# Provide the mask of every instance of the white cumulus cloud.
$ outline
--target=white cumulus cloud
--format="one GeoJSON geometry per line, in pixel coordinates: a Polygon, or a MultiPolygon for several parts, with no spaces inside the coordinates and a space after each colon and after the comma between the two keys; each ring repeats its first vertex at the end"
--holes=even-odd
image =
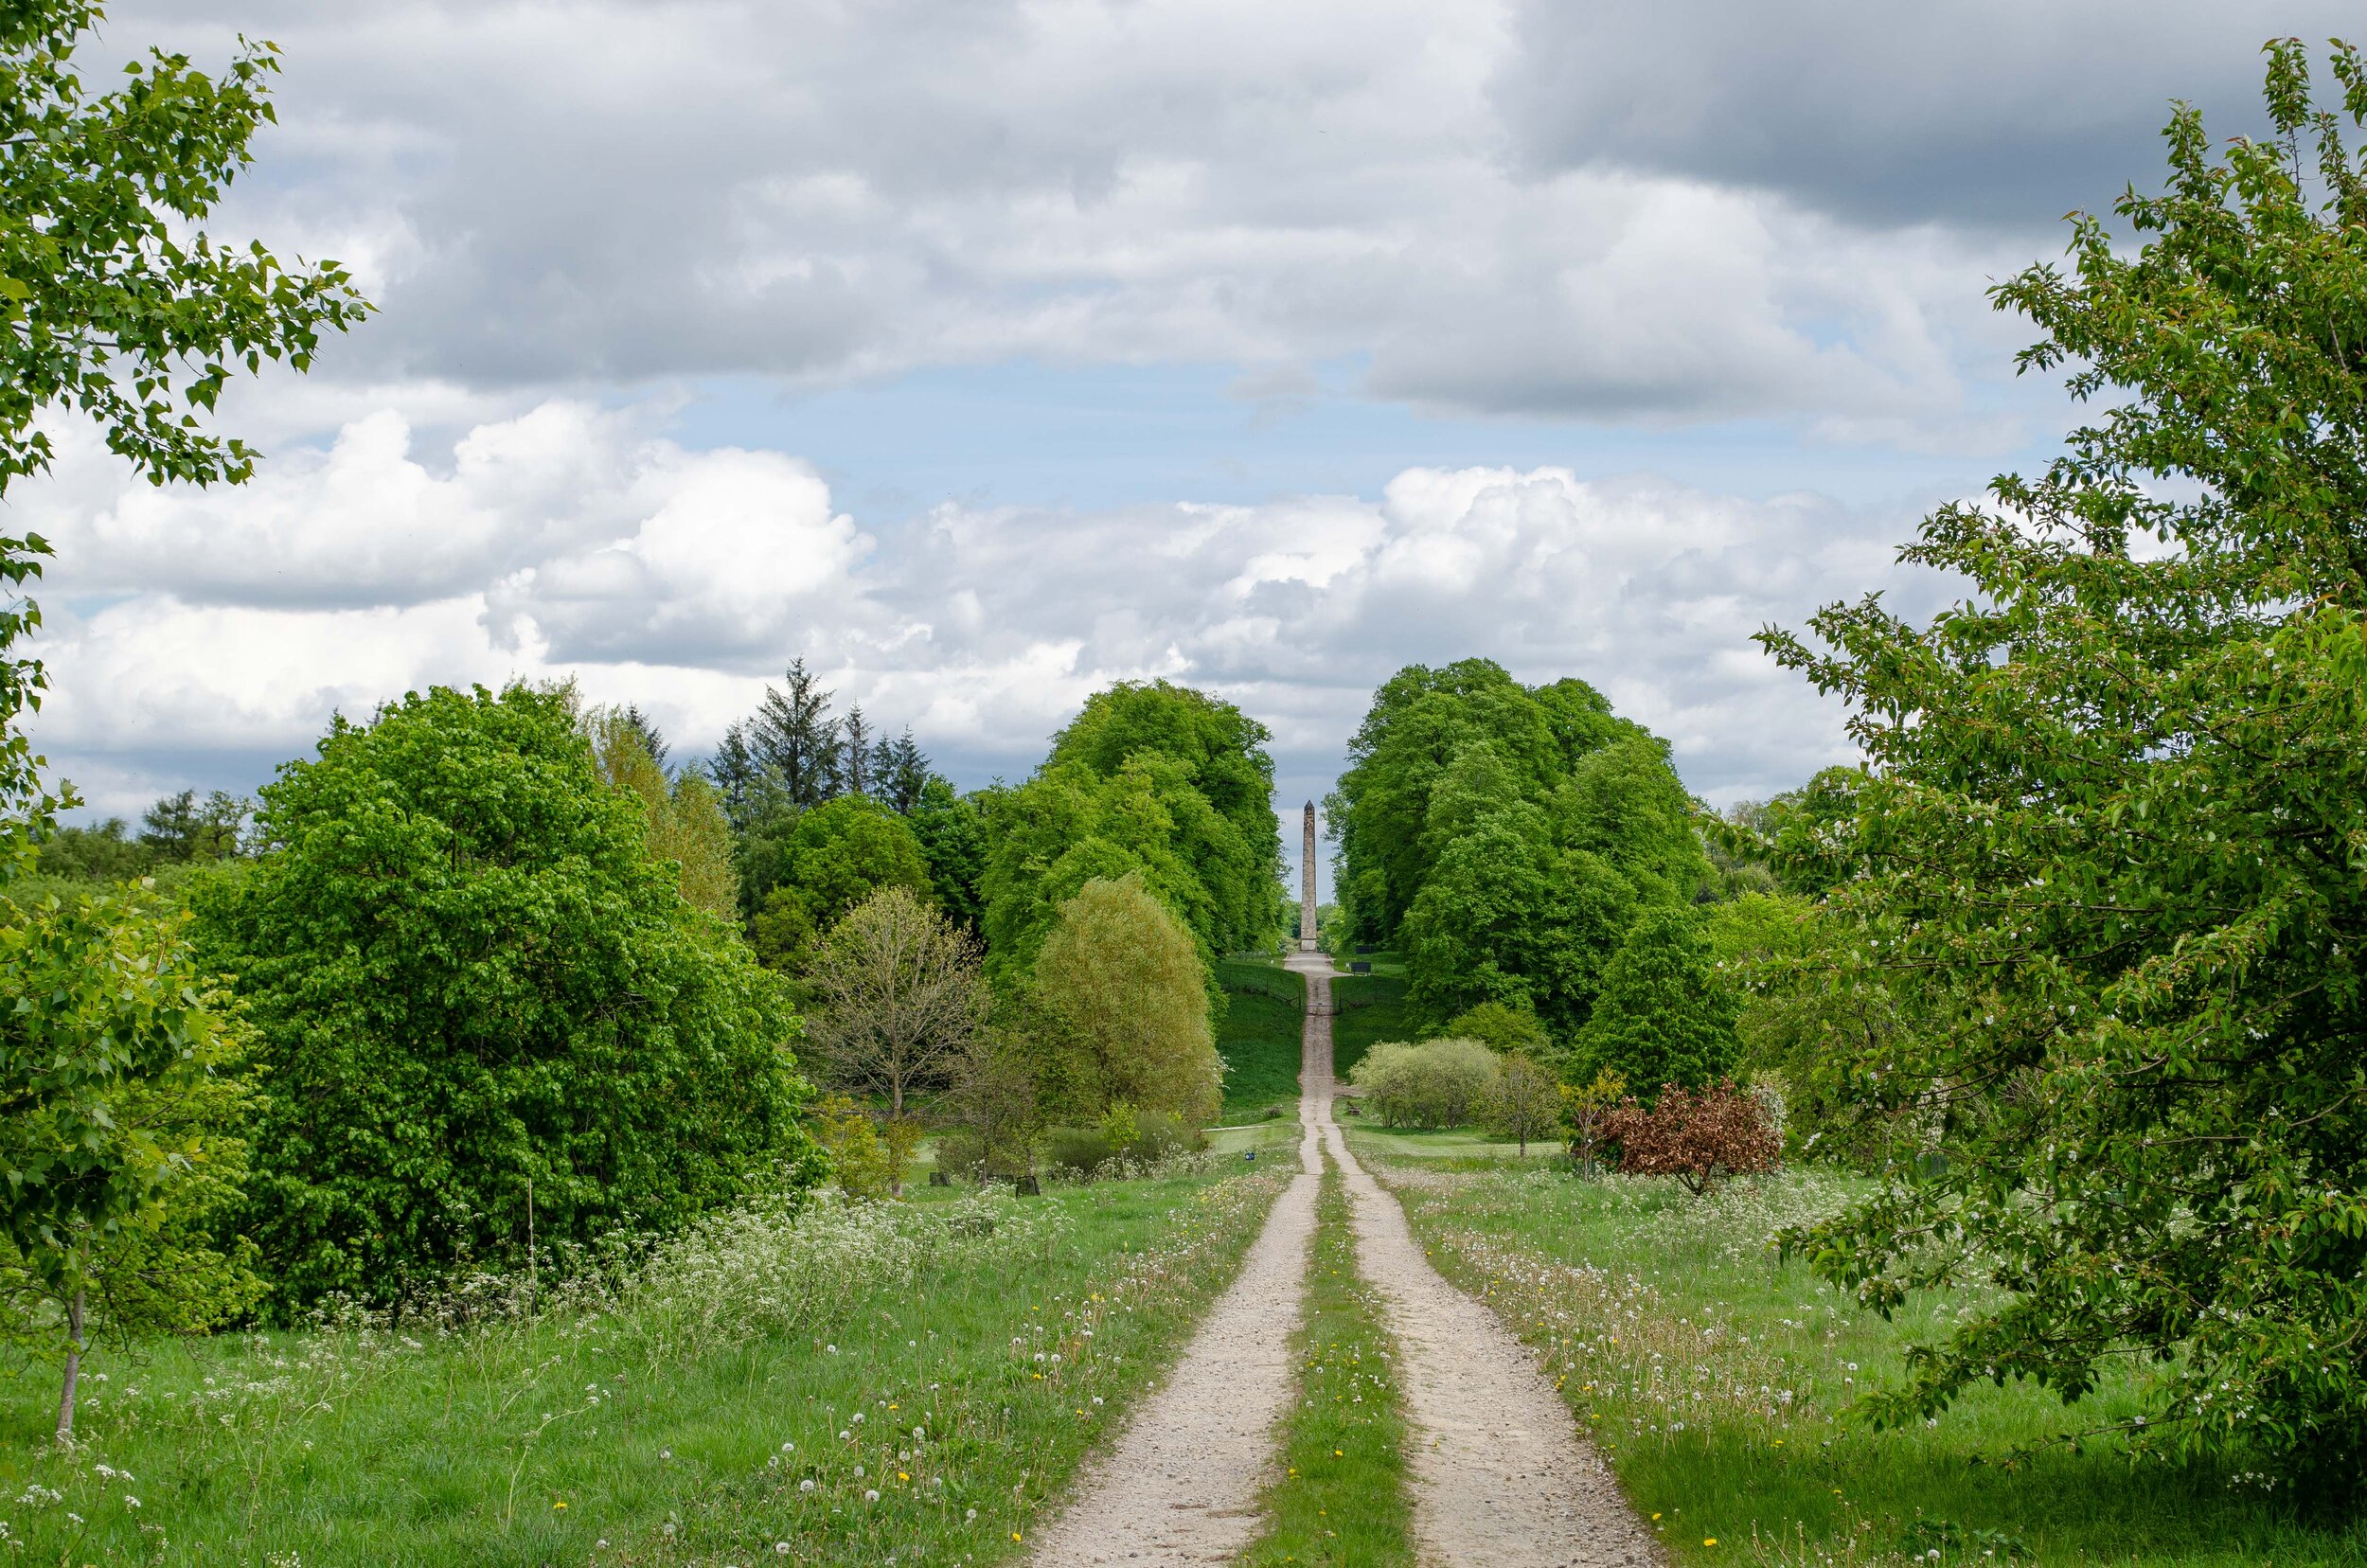
{"type": "Polygon", "coordinates": [[[1063,511],[952,506],[874,533],[839,509],[811,466],[775,453],[690,450],[648,437],[637,414],[554,402],[470,429],[442,452],[424,450],[392,411],[357,419],[316,450],[282,462],[248,494],[152,490],[117,472],[112,492],[77,462],[29,504],[69,546],[51,583],[43,648],[56,688],[38,735],[67,773],[102,781],[106,810],[181,781],[253,786],[272,762],[304,754],[336,710],[355,716],[423,684],[578,676],[594,697],[641,702],[691,754],[705,750],[792,657],[804,657],[879,722],[905,724],[970,781],[1023,772],[1085,695],[1112,680],[1163,675],[1222,691],[1275,728],[1286,791],[1323,789],[1373,687],[1402,664],[1490,656],[1530,681],[1577,674],[1671,739],[1689,782],[1717,796],[1781,788],[1844,752],[1837,713],[1755,652],[1749,633],[1885,582],[1921,592],[1887,563],[1906,519],[1804,495],[1753,502],[1646,478],[1585,482],[1566,469],[1405,469],[1378,494],[1063,511]]]}

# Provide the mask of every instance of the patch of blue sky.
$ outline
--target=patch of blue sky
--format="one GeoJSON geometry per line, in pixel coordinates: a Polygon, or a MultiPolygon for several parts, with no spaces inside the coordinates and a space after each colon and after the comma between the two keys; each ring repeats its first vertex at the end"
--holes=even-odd
{"type": "Polygon", "coordinates": [[[1432,413],[1361,393],[1361,365],[1341,363],[1263,397],[1237,365],[1172,364],[1072,366],[1020,361],[980,366],[926,368],[883,381],[819,391],[791,390],[765,377],[732,377],[697,383],[668,433],[693,449],[738,446],[784,452],[812,461],[831,484],[835,499],[867,526],[889,523],[943,503],[1090,509],[1178,501],[1248,504],[1299,494],[1375,494],[1407,467],[1566,467],[1590,480],[1648,472],[1704,490],[1757,498],[1809,490],[1849,505],[1873,505],[1976,488],[2002,466],[2035,466],[2045,451],[1928,452],[1817,438],[1801,420],[1768,419],[1648,425],[1553,419],[1475,418],[1432,413]]]}

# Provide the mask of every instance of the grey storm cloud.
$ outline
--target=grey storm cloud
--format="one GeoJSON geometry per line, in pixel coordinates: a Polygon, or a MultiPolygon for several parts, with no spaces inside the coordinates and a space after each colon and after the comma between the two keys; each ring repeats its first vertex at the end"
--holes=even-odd
{"type": "MultiPolygon", "coordinates": [[[[2012,49],[1949,49],[1966,78],[1951,97],[1881,73],[1881,50],[1817,12],[1853,122],[1776,66],[1777,9],[1439,6],[1428,0],[1148,0],[1079,6],[655,3],[294,5],[286,0],[142,0],[114,12],[109,47],[153,37],[216,59],[240,28],[285,45],[282,123],[226,217],[287,243],[356,260],[386,314],[337,355],[332,374],[443,379],[483,388],[638,384],[737,372],[829,385],[942,365],[1233,363],[1272,378],[1344,361],[1367,365],[1364,391],[1437,411],[1619,419],[1823,419],[1867,437],[1919,419],[1931,445],[2002,363],[1981,295],[1985,280],[2030,258],[2054,198],[2024,205],[2012,241],[1946,241],[1895,225],[1878,187],[1940,185],[1987,92],[2002,117],[2033,124],[2012,49]]],[[[2172,58],[2113,99],[2078,96],[2056,117],[2143,141],[2180,71],[2172,58]]],[[[1982,204],[1934,190],[1935,211],[1982,204]]],[[[1900,48],[1950,38],[1933,23],[1900,48]]]]}
{"type": "Polygon", "coordinates": [[[1518,162],[1535,173],[1595,166],[1769,189],[1814,209],[1877,226],[1933,222],[2034,230],[2072,208],[2104,211],[2127,185],[2157,186],[2164,165],[2160,135],[2176,99],[2193,103],[2220,135],[2262,133],[2260,45],[2273,37],[2302,36],[2315,44],[2357,29],[2358,7],[2344,0],[1828,0],[1772,6],[1747,0],[1658,0],[1652,5],[1570,5],[1561,0],[1519,0],[1510,47],[1491,90],[1518,162]]]}

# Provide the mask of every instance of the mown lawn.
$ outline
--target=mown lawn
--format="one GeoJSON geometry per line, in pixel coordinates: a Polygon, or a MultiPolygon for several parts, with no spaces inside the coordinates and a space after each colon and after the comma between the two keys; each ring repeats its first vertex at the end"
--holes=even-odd
{"type": "Polygon", "coordinates": [[[442,1320],[146,1345],[96,1358],[77,1451],[48,1450],[55,1383],[46,1364],[20,1365],[0,1379],[0,1511],[27,1561],[450,1565],[1000,1560],[1021,1555],[1038,1511],[1174,1353],[1262,1221],[1282,1177],[1212,1167],[1176,1179],[1053,1188],[1041,1200],[920,1190],[915,1204],[818,1209],[799,1219],[729,1225],[674,1251],[632,1289],[550,1308],[535,1322],[469,1322],[466,1299],[448,1301],[442,1320]]]}
{"type": "MultiPolygon", "coordinates": [[[[2133,1411],[2140,1389],[2129,1373],[2072,1411],[2034,1387],[1984,1388],[1932,1425],[1874,1433],[1845,1415],[1860,1390],[1898,1378],[1907,1342],[1943,1329],[1965,1300],[1922,1301],[1897,1324],[1885,1324],[1773,1255],[1768,1243],[1778,1228],[1840,1205],[1854,1188],[1842,1178],[1793,1172],[1696,1200],[1672,1182],[1514,1170],[1454,1175],[1433,1174],[1399,1189],[1419,1238],[1448,1276],[1481,1294],[1544,1353],[1575,1414],[1600,1442],[1628,1492],[1682,1563],[2166,1564],[2295,1568],[2367,1562],[2367,1526],[2319,1528],[2298,1519],[2294,1502],[2222,1470],[2137,1463],[2112,1442],[2013,1455],[2061,1431],[2133,1411]]],[[[1355,1131],[1359,1153],[1385,1165],[1390,1140],[1355,1131]]]]}
{"type": "MultiPolygon", "coordinates": [[[[1427,1130],[1387,1129],[1374,1123],[1348,1121],[1360,1139],[1360,1148],[1368,1148],[1386,1161],[1408,1161],[1460,1169],[1487,1170],[1522,1161],[1520,1145],[1473,1128],[1427,1130]]],[[[1556,1140],[1531,1140],[1525,1156],[1532,1165],[1564,1160],[1563,1147],[1556,1140]]]]}
{"type": "Polygon", "coordinates": [[[1334,1072],[1344,1079],[1373,1043],[1410,1039],[1404,1017],[1405,980],[1399,975],[1376,973],[1368,975],[1344,975],[1331,982],[1337,1014],[1333,1021],[1334,1072]]]}
{"type": "Polygon", "coordinates": [[[1215,972],[1226,995],[1226,1011],[1217,1029],[1217,1046],[1227,1066],[1221,1120],[1233,1124],[1255,1118],[1276,1104],[1288,1108],[1298,1100],[1304,1011],[1304,977],[1257,959],[1228,958],[1218,962],[1215,972]]]}

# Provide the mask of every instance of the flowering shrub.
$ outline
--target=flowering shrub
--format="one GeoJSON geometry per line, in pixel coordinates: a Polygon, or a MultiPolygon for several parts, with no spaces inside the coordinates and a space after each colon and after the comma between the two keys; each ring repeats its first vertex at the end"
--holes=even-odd
{"type": "Polygon", "coordinates": [[[1772,1170],[1780,1151],[1780,1136],[1760,1099],[1722,1082],[1695,1095],[1672,1083],[1664,1087],[1656,1104],[1646,1109],[1629,1100],[1604,1118],[1603,1136],[1620,1149],[1620,1171],[1633,1175],[1673,1175],[1698,1196],[1727,1176],[1772,1170]]]}

